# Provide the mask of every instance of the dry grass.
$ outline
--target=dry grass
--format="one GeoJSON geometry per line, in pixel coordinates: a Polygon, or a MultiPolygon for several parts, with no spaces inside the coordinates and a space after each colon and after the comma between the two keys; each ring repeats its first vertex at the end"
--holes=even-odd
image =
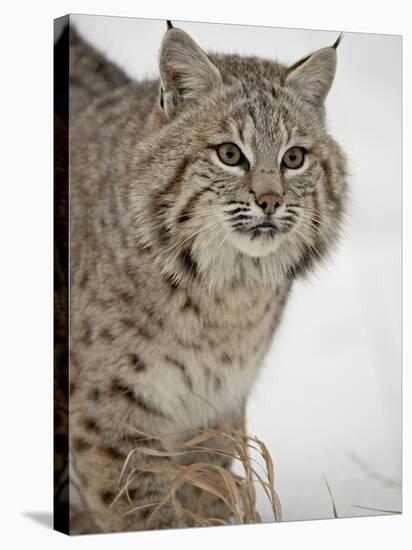
{"type": "Polygon", "coordinates": [[[274,467],[269,451],[262,441],[243,432],[227,429],[204,429],[190,430],[191,438],[183,442],[173,437],[179,434],[156,436],[145,434],[139,431],[140,435],[147,439],[148,445],[138,447],[129,453],[122,470],[119,480],[121,488],[112,505],[125,494],[132,508],[126,513],[130,514],[145,508],[152,509],[145,526],[149,528],[162,508],[166,506],[175,510],[177,526],[184,525],[201,526],[258,523],[262,521],[256,506],[256,485],[261,486],[271,506],[274,521],[281,521],[281,508],[278,496],[275,490],[274,467]],[[135,507],[129,494],[129,489],[132,483],[136,484],[136,478],[146,472],[166,477],[169,488],[162,500],[135,507]],[[241,465],[241,474],[236,474],[223,467],[208,461],[192,461],[193,455],[197,453],[205,455],[205,451],[210,456],[214,454],[231,458],[241,465]],[[199,495],[189,510],[183,507],[177,493],[185,486],[193,486],[199,495]],[[222,517],[210,517],[206,510],[207,503],[212,496],[219,500],[225,512],[222,517]],[[140,453],[150,460],[134,468],[129,467],[132,457],[135,453],[140,453]],[[179,457],[191,455],[190,465],[178,464],[179,457]],[[160,443],[164,451],[157,450],[149,446],[154,442],[160,443]],[[251,457],[252,452],[256,458],[251,457]]]}
{"type": "Polygon", "coordinates": [[[324,476],[324,480],[331,500],[333,515],[334,518],[339,518],[337,511],[336,506],[332,493],[330,486],[327,480],[326,476],[324,476]]]}
{"type": "Polygon", "coordinates": [[[371,511],[388,514],[400,514],[403,513],[399,510],[392,510],[377,508],[370,507],[359,505],[352,505],[353,507],[366,510],[371,511]]]}

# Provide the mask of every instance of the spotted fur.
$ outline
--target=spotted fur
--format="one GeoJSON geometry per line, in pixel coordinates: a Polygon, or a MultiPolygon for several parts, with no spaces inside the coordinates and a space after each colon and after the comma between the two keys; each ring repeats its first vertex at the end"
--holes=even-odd
{"type": "MultiPolygon", "coordinates": [[[[115,68],[89,61],[98,55],[73,34],[73,46],[84,58],[70,73],[72,88],[83,100],[75,104],[70,132],[70,219],[71,240],[70,343],[77,362],[71,364],[71,377],[77,388],[70,401],[71,444],[74,474],[78,478],[83,501],[100,531],[145,529],[147,509],[124,516],[131,504],[122,498],[112,507],[119,471],[128,452],[139,444],[135,429],[152,434],[175,432],[198,427],[218,426],[223,421],[238,427],[244,414],[246,400],[276,330],[294,280],[312,269],[328,253],[338,239],[346,200],[346,170],[343,152],[325,129],[324,100],[332,83],[336,62],[336,48],[324,48],[289,68],[269,60],[231,55],[206,55],[184,31],[169,26],[160,49],[160,81],[131,82],[115,68]],[[241,166],[228,166],[220,162],[216,147],[225,142],[237,144],[246,159],[241,166]],[[297,170],[285,169],[281,161],[285,150],[298,145],[306,150],[305,164],[297,170]],[[268,217],[255,202],[261,193],[282,194],[283,205],[268,217]],[[262,220],[270,221],[270,227],[261,229],[262,220]],[[119,85],[110,85],[110,73],[119,85]]],[[[139,483],[131,487],[135,507],[159,500],[168,487],[166,479],[151,474],[139,478],[139,483]]],[[[166,507],[151,527],[158,528],[178,525],[173,511],[166,507]]],[[[182,493],[182,502],[187,504],[193,496],[182,493]]],[[[132,459],[138,464],[144,459],[136,453],[132,459]]]]}

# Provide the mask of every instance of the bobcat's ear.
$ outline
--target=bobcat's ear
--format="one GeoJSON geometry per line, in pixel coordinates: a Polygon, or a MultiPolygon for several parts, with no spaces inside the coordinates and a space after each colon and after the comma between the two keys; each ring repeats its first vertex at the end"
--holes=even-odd
{"type": "Polygon", "coordinates": [[[336,48],[339,42],[337,41],[336,45],[322,49],[299,61],[289,68],[286,75],[285,83],[293,88],[307,101],[317,107],[322,105],[332,85],[335,74],[337,61],[336,48]]]}
{"type": "Polygon", "coordinates": [[[182,30],[168,25],[168,29],[162,41],[160,56],[161,96],[161,104],[168,118],[172,118],[186,103],[195,101],[213,88],[222,82],[221,74],[215,65],[211,62],[207,56],[188,34],[182,30]]]}

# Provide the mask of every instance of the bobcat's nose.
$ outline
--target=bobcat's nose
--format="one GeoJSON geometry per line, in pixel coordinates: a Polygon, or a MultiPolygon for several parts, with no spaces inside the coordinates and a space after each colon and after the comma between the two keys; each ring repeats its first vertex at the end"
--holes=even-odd
{"type": "Polygon", "coordinates": [[[256,199],[256,202],[265,213],[269,215],[274,214],[277,208],[283,204],[283,200],[280,195],[272,194],[263,194],[256,199]]]}

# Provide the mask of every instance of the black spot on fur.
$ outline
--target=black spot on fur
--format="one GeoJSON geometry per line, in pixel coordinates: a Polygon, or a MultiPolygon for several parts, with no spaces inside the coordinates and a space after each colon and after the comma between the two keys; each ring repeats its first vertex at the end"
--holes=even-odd
{"type": "Polygon", "coordinates": [[[176,337],[176,341],[179,346],[183,348],[189,349],[197,351],[201,351],[202,350],[202,346],[197,342],[187,341],[183,340],[179,337],[176,337]]]}
{"type": "Polygon", "coordinates": [[[186,384],[189,388],[191,391],[193,388],[193,384],[191,379],[187,372],[187,368],[186,367],[181,361],[177,360],[174,358],[167,355],[166,354],[165,358],[167,362],[173,365],[179,369],[183,376],[184,380],[186,384]]]}
{"type": "Polygon", "coordinates": [[[141,396],[135,393],[133,389],[123,381],[119,378],[114,378],[111,385],[111,390],[113,395],[120,395],[127,399],[132,403],[140,408],[147,413],[159,416],[165,417],[163,412],[157,408],[147,403],[147,401],[141,396]]]}
{"type": "Polygon", "coordinates": [[[165,274],[163,277],[171,292],[172,293],[173,293],[180,288],[179,287],[175,279],[170,275],[165,274]]]}
{"type": "Polygon", "coordinates": [[[100,397],[101,393],[99,389],[98,388],[94,388],[89,392],[88,397],[93,401],[97,401],[100,397]]]}
{"type": "Polygon", "coordinates": [[[249,206],[249,203],[244,201],[237,200],[234,200],[226,202],[226,205],[230,205],[234,204],[238,205],[239,204],[245,206],[249,206]]]}
{"type": "Polygon", "coordinates": [[[137,334],[141,337],[147,340],[149,340],[153,338],[153,335],[149,333],[146,329],[140,326],[138,326],[136,330],[137,334]]]}
{"type": "Polygon", "coordinates": [[[167,211],[173,203],[173,200],[177,193],[178,189],[184,178],[187,169],[191,161],[189,158],[183,158],[179,165],[177,167],[175,172],[163,189],[153,197],[153,205],[151,209],[153,218],[157,223],[159,235],[159,244],[162,245],[166,241],[170,240],[170,230],[164,225],[163,221],[165,218],[165,211],[167,211]]]}
{"type": "Polygon", "coordinates": [[[126,456],[117,449],[111,446],[101,446],[99,449],[100,453],[107,457],[111,459],[118,460],[124,460],[126,456]]]}
{"type": "Polygon", "coordinates": [[[124,328],[130,329],[134,329],[135,327],[135,322],[133,319],[127,318],[124,318],[120,319],[120,322],[124,328]]]}
{"type": "Polygon", "coordinates": [[[86,417],[81,420],[81,424],[86,431],[91,432],[96,432],[96,433],[100,431],[100,429],[96,422],[93,418],[89,417],[86,417]]]}
{"type": "Polygon", "coordinates": [[[249,217],[251,216],[244,214],[239,214],[235,216],[229,220],[234,223],[235,222],[239,222],[243,220],[251,218],[249,217]]]}
{"type": "Polygon", "coordinates": [[[194,259],[190,248],[186,248],[180,253],[179,257],[182,268],[189,274],[194,278],[198,276],[198,268],[196,260],[194,259]]]}
{"type": "Polygon", "coordinates": [[[185,223],[190,220],[190,216],[189,213],[185,213],[181,215],[180,215],[178,219],[178,223],[182,224],[185,223]]]}
{"type": "Polygon", "coordinates": [[[153,510],[152,507],[148,507],[148,508],[141,509],[139,512],[139,516],[144,520],[148,519],[153,510]]]}
{"type": "Polygon", "coordinates": [[[223,352],[221,356],[221,359],[223,363],[232,363],[232,359],[230,355],[228,353],[224,352],[223,352]]]}
{"type": "Polygon", "coordinates": [[[135,370],[140,372],[146,370],[146,364],[140,356],[134,353],[133,354],[129,354],[128,359],[129,357],[129,361],[132,365],[135,370]]]}
{"type": "Polygon", "coordinates": [[[170,241],[172,237],[172,233],[171,228],[166,225],[163,223],[159,223],[158,228],[159,237],[160,241],[164,243],[165,242],[170,241]]]}
{"type": "Polygon", "coordinates": [[[79,282],[79,287],[82,288],[86,287],[89,279],[89,276],[87,271],[84,271],[81,278],[79,282]]]}
{"type": "Polygon", "coordinates": [[[191,217],[191,213],[198,199],[205,193],[211,189],[207,187],[202,189],[201,189],[192,194],[180,212],[177,219],[178,223],[182,224],[187,222],[191,217]]]}
{"type": "Polygon", "coordinates": [[[90,346],[92,342],[92,332],[90,324],[87,320],[83,320],[83,332],[80,340],[82,344],[86,346],[90,346]]]}
{"type": "Polygon", "coordinates": [[[134,298],[134,294],[131,292],[127,290],[123,289],[112,289],[112,293],[121,301],[126,304],[131,304],[134,298]]]}
{"type": "Polygon", "coordinates": [[[72,445],[74,450],[80,453],[83,452],[91,447],[91,443],[86,440],[85,439],[80,437],[77,437],[73,439],[73,443],[72,445]]]}
{"type": "Polygon", "coordinates": [[[132,488],[127,490],[127,493],[130,499],[133,501],[135,500],[139,492],[138,489],[132,488]]]}
{"type": "Polygon", "coordinates": [[[182,310],[189,310],[198,315],[200,314],[200,309],[198,305],[194,302],[190,296],[187,296],[186,300],[182,308],[182,310]]]}
{"type": "Polygon", "coordinates": [[[135,402],[135,395],[133,389],[129,387],[126,383],[122,381],[118,378],[116,378],[112,380],[111,389],[113,394],[119,393],[131,400],[135,402]]]}
{"type": "Polygon", "coordinates": [[[147,339],[151,339],[153,336],[144,328],[140,326],[137,326],[136,322],[132,319],[128,318],[123,318],[119,320],[121,324],[125,329],[131,330],[134,330],[139,336],[147,340],[147,339]]]}
{"type": "Polygon", "coordinates": [[[237,208],[236,208],[227,212],[227,213],[232,215],[232,216],[241,212],[250,212],[250,209],[248,208],[243,207],[239,207],[237,208]]]}
{"type": "Polygon", "coordinates": [[[113,341],[115,338],[113,334],[106,328],[103,328],[100,332],[99,334],[100,338],[101,338],[107,342],[113,342],[113,341]]]}
{"type": "Polygon", "coordinates": [[[110,491],[106,490],[101,493],[100,496],[101,499],[104,504],[109,505],[112,503],[115,497],[115,495],[113,491],[110,491]]]}

